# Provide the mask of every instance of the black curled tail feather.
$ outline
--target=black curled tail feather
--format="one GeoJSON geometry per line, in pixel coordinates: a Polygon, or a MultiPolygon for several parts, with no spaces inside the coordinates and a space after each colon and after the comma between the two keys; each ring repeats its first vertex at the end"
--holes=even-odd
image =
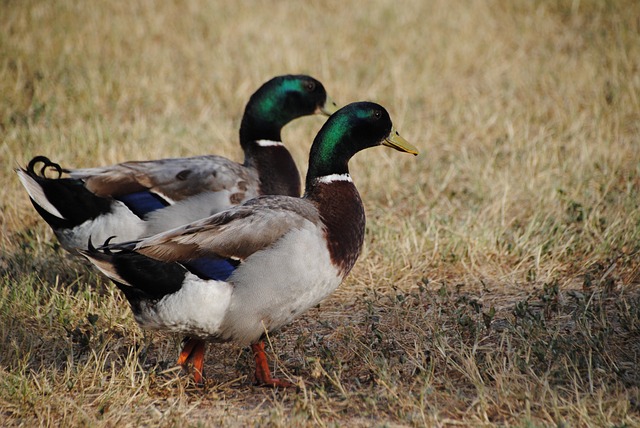
{"type": "Polygon", "coordinates": [[[57,163],[53,162],[48,158],[44,156],[35,156],[27,165],[26,171],[31,177],[47,178],[46,171],[49,169],[53,169],[58,175],[57,179],[62,178],[62,174],[69,171],[64,169],[57,163]],[[42,167],[36,172],[36,166],[42,163],[42,167]]]}
{"type": "Polygon", "coordinates": [[[112,212],[113,199],[97,196],[86,188],[83,180],[73,178],[63,177],[63,173],[70,172],[44,156],[36,156],[28,164],[24,171],[41,190],[42,195],[46,198],[47,204],[37,200],[31,198],[34,207],[47,223],[54,229],[71,229],[87,221],[112,212]],[[55,208],[59,213],[52,213],[42,206],[49,204],[55,208]],[[56,176],[52,177],[47,176],[49,171],[53,171],[56,176]]]}
{"type": "Polygon", "coordinates": [[[140,240],[136,240],[116,243],[111,243],[112,240],[116,238],[116,236],[110,236],[98,249],[108,254],[113,254],[114,250],[118,252],[133,252],[140,240]]]}
{"type": "MultiPolygon", "coordinates": [[[[114,254],[112,250],[116,245],[122,245],[120,244],[111,244],[110,242],[117,237],[115,235],[108,237],[105,241],[100,247],[96,248],[93,244],[91,236],[89,237],[87,247],[88,249],[87,253],[94,255],[101,252],[107,255],[111,255],[114,254]]],[[[134,244],[139,241],[132,241],[131,244],[134,244]]]]}

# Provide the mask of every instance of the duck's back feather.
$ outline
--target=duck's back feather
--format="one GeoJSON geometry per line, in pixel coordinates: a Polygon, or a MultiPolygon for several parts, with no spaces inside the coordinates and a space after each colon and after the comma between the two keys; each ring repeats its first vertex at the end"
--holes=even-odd
{"type": "Polygon", "coordinates": [[[170,158],[151,161],[127,162],[105,167],[78,169],[68,171],[71,177],[83,180],[88,190],[99,196],[109,196],[116,197],[145,190],[151,191],[161,196],[171,203],[205,192],[228,191],[231,196],[232,202],[237,203],[256,196],[255,189],[259,189],[259,179],[255,170],[246,168],[235,162],[220,156],[209,155],[185,158],[170,158]]]}

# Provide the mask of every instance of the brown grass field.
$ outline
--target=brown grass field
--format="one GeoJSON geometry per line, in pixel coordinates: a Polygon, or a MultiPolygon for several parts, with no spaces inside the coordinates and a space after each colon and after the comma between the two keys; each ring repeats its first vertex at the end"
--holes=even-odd
{"type": "MultiPolygon", "coordinates": [[[[461,1],[316,0],[296,2],[0,0],[0,28],[0,425],[5,426],[557,426],[640,427],[640,2],[599,0],[461,1]],[[181,338],[140,331],[119,291],[84,262],[65,253],[30,204],[13,170],[39,153],[69,167],[94,166],[124,161],[214,153],[242,160],[237,133],[244,105],[253,91],[273,75],[304,72],[320,79],[339,104],[366,99],[384,104],[402,135],[422,151],[416,159],[383,149],[368,150],[352,159],[351,172],[363,198],[368,218],[365,248],[351,275],[330,299],[269,339],[275,373],[298,382],[298,389],[276,391],[253,386],[250,353],[231,344],[210,344],[205,360],[207,384],[200,389],[175,364],[181,338]]],[[[282,137],[305,173],[309,145],[324,119],[310,116],[286,126],[282,137]]]]}

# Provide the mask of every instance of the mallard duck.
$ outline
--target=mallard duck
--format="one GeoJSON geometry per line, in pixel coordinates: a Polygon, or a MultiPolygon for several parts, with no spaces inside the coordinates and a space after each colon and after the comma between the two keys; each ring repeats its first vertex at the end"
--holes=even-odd
{"type": "Polygon", "coordinates": [[[321,128],[312,145],[303,197],[279,196],[261,196],[205,219],[138,241],[105,246],[100,249],[90,248],[82,253],[117,285],[129,301],[134,317],[141,327],[181,333],[189,335],[178,360],[179,364],[193,363],[196,382],[202,382],[205,340],[233,341],[242,346],[250,345],[256,361],[255,377],[258,384],[273,386],[291,386],[288,381],[271,377],[264,349],[264,335],[290,322],[331,294],[351,270],[361,251],[365,227],[365,214],[360,196],[349,174],[348,161],[356,153],[366,148],[382,145],[416,155],[418,151],[397,133],[386,109],[370,101],[350,104],[334,113],[321,128]],[[233,269],[228,275],[219,275],[208,268],[225,260],[233,269]]]}
{"type": "Polygon", "coordinates": [[[301,191],[300,176],[292,157],[281,141],[281,129],[289,122],[302,116],[320,113],[328,116],[338,108],[328,96],[321,82],[307,75],[286,75],[276,77],[263,84],[251,97],[245,109],[240,128],[240,143],[245,155],[244,163],[240,164],[220,156],[204,156],[124,163],[103,167],[71,170],[62,168],[43,156],[34,157],[26,168],[17,170],[18,176],[27,191],[36,210],[52,228],[63,247],[72,252],[78,249],[86,249],[89,237],[100,243],[113,235],[117,241],[128,241],[160,232],[207,216],[260,195],[273,194],[300,196],[301,191]],[[47,172],[56,175],[48,179],[47,172]],[[62,178],[64,172],[70,177],[62,178]]]}

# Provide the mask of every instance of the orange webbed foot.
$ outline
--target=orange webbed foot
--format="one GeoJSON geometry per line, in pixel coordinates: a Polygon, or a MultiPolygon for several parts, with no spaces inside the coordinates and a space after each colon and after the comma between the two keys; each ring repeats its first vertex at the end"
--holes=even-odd
{"type": "Polygon", "coordinates": [[[256,383],[263,386],[278,388],[278,387],[283,388],[295,387],[295,384],[283,379],[272,378],[267,359],[264,347],[264,343],[263,340],[251,345],[252,352],[253,350],[256,365],[256,369],[255,373],[256,383]]]}

